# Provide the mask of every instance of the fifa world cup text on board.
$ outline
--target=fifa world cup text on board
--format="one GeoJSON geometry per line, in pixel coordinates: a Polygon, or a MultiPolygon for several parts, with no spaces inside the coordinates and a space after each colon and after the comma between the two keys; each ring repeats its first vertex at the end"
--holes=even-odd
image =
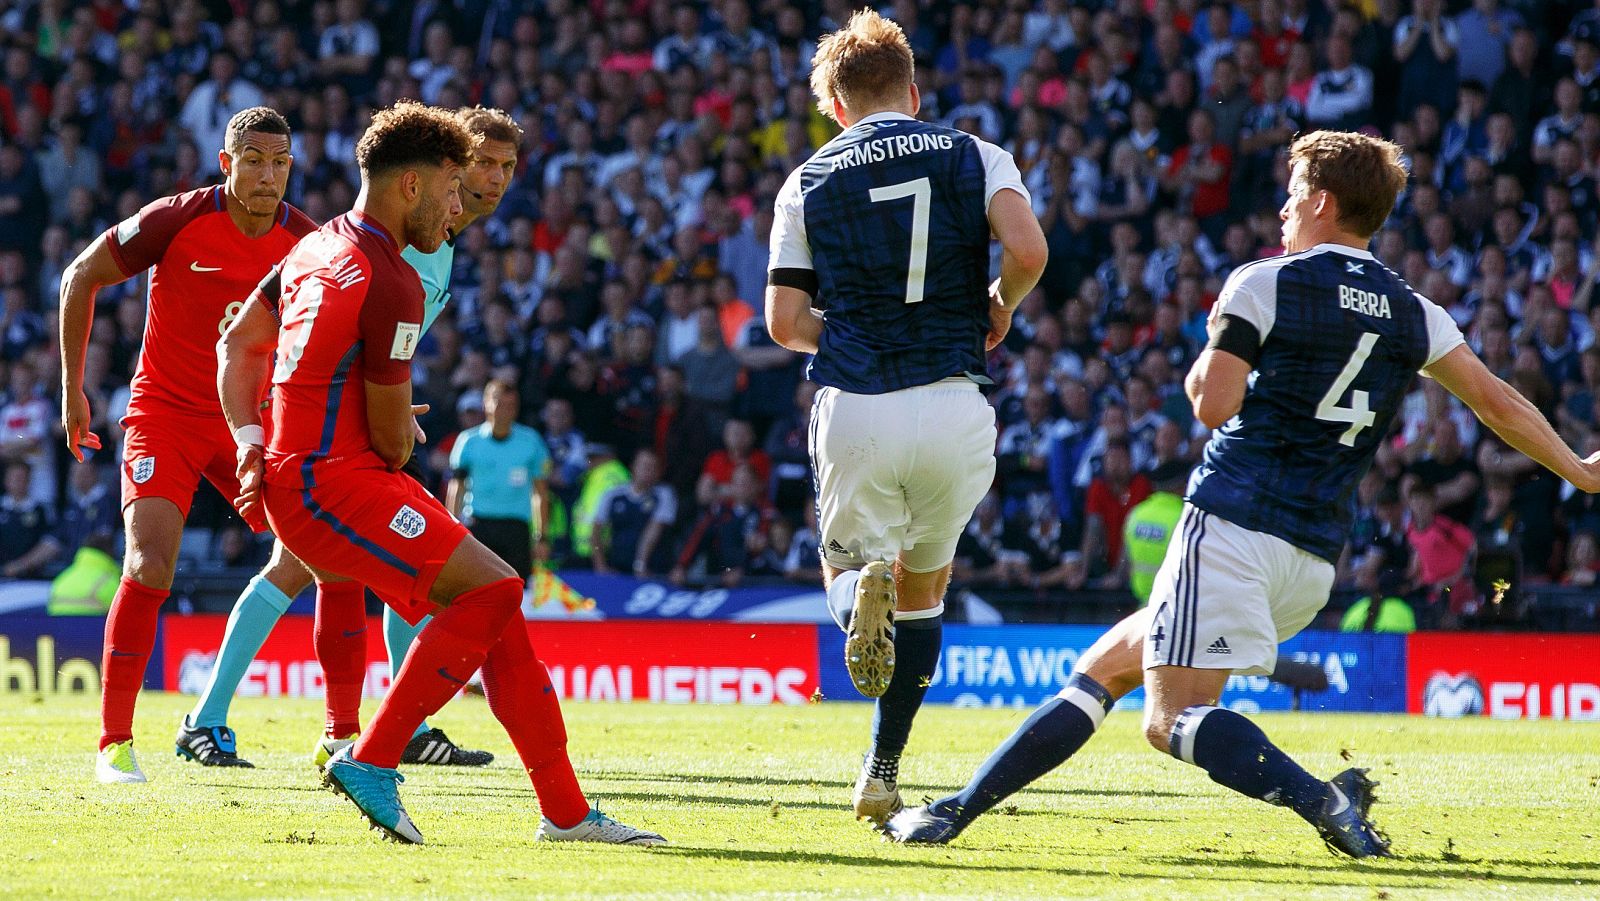
{"type": "Polygon", "coordinates": [[[1391,310],[1387,296],[1340,284],[1339,291],[1340,307],[1365,315],[1380,318],[1391,318],[1391,310]]]}

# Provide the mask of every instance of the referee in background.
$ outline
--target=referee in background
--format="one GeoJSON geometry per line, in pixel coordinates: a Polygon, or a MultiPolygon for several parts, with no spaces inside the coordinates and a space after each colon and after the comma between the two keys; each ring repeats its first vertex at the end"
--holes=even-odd
{"type": "Polygon", "coordinates": [[[449,510],[468,527],[475,537],[514,568],[523,579],[531,574],[535,559],[542,561],[548,558],[547,530],[550,511],[548,480],[552,456],[539,432],[516,421],[520,409],[517,388],[503,380],[490,380],[484,388],[483,401],[486,421],[480,426],[460,434],[449,457],[452,475],[447,488],[446,503],[449,510]],[[537,515],[537,541],[532,527],[537,515]]]}

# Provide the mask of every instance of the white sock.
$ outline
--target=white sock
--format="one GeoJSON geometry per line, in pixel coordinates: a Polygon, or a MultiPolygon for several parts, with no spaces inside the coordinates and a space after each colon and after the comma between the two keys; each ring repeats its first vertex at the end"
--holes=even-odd
{"type": "Polygon", "coordinates": [[[847,630],[850,616],[854,606],[856,589],[860,576],[860,571],[850,570],[838,574],[833,580],[827,590],[827,604],[832,618],[842,631],[847,630]]]}

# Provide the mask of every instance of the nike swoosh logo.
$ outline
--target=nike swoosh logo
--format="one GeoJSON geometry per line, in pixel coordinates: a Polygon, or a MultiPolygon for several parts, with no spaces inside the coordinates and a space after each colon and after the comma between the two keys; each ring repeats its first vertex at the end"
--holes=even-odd
{"type": "Polygon", "coordinates": [[[201,267],[197,261],[191,263],[190,269],[192,271],[201,273],[221,271],[221,267],[201,267]]]}
{"type": "Polygon", "coordinates": [[[131,652],[124,652],[113,648],[110,653],[112,657],[137,657],[143,655],[131,652]]]}
{"type": "Polygon", "coordinates": [[[344,637],[349,638],[362,634],[366,631],[365,627],[352,631],[343,631],[344,637]]]}
{"type": "Polygon", "coordinates": [[[1326,812],[1331,816],[1338,816],[1347,810],[1350,806],[1349,801],[1345,794],[1335,785],[1329,785],[1336,802],[1335,808],[1326,812]]]}
{"type": "Polygon", "coordinates": [[[461,685],[467,684],[466,680],[460,679],[448,673],[445,667],[440,667],[437,671],[440,676],[446,679],[461,685]]]}

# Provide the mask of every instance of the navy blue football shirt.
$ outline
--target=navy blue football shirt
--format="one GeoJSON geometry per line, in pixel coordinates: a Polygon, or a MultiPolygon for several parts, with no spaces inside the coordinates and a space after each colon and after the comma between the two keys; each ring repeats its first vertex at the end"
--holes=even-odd
{"type": "Polygon", "coordinates": [[[1239,413],[1214,432],[1189,483],[1188,502],[1244,528],[1271,534],[1332,563],[1340,555],[1353,519],[1356,491],[1417,373],[1464,342],[1459,329],[1446,311],[1415,291],[1368,252],[1343,245],[1322,244],[1303,252],[1254,262],[1233,271],[1223,288],[1211,315],[1236,315],[1256,327],[1261,339],[1260,353],[1239,413]]]}
{"type": "Polygon", "coordinates": [[[984,375],[991,237],[987,207],[996,192],[1006,187],[1028,196],[1014,161],[1006,151],[963,132],[891,112],[866,116],[825,145],[789,176],[776,201],[769,268],[814,270],[817,299],[824,318],[818,352],[810,363],[809,378],[822,385],[858,394],[882,394],[964,374],[984,375]]]}

